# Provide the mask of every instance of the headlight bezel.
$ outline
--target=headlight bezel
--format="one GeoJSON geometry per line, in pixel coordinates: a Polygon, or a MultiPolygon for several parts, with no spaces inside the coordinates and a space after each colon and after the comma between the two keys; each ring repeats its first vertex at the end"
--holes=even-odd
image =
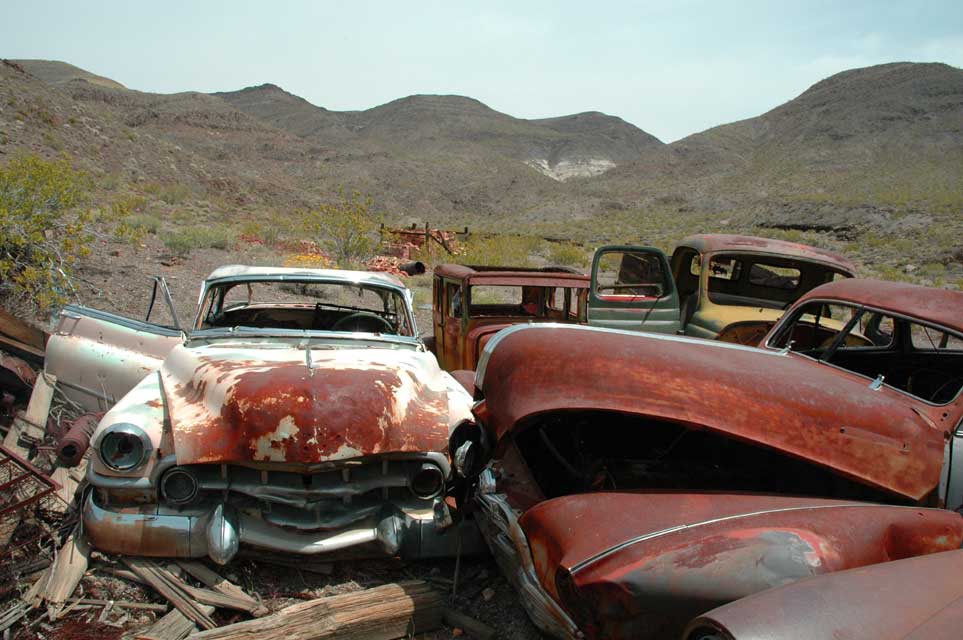
{"type": "Polygon", "coordinates": [[[112,471],[119,473],[128,473],[136,471],[144,466],[153,451],[153,444],[150,438],[142,428],[130,423],[116,423],[106,428],[98,439],[97,452],[101,463],[112,471]],[[124,456],[130,456],[129,460],[119,464],[117,463],[118,453],[124,456]],[[132,447],[130,451],[124,451],[127,445],[132,447]],[[106,450],[109,446],[113,449],[113,453],[106,450]],[[139,455],[135,453],[139,448],[139,455]]]}

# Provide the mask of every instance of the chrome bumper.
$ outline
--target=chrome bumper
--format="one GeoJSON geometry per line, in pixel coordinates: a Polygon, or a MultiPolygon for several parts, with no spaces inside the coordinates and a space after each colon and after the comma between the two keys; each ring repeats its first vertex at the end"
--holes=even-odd
{"type": "MultiPolygon", "coordinates": [[[[241,512],[227,504],[219,504],[205,511],[164,513],[157,506],[112,508],[99,505],[94,491],[84,501],[83,524],[86,535],[94,547],[104,552],[132,555],[191,558],[208,556],[217,563],[226,564],[235,556],[241,544],[280,552],[302,554],[320,554],[366,545],[389,555],[399,554],[409,558],[453,556],[457,545],[456,527],[446,528],[447,509],[443,502],[434,509],[415,509],[388,503],[381,517],[369,518],[350,527],[333,531],[297,531],[271,524],[256,516],[241,512]]],[[[473,523],[463,523],[461,535],[463,553],[472,554],[484,549],[484,543],[473,523]]]]}

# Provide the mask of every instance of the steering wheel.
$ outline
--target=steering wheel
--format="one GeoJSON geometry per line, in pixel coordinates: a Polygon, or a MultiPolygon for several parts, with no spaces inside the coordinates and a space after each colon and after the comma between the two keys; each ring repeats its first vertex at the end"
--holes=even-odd
{"type": "Polygon", "coordinates": [[[362,311],[353,313],[342,318],[335,322],[331,329],[332,331],[343,330],[347,330],[374,333],[394,333],[394,327],[383,317],[375,313],[362,311]]]}

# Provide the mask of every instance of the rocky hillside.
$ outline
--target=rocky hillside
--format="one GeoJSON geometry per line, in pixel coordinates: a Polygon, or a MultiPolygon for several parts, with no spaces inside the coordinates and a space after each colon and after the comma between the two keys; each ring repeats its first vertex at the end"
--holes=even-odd
{"type": "Polygon", "coordinates": [[[213,95],[190,92],[167,95],[139,92],[62,62],[20,61],[4,65],[0,74],[4,103],[0,116],[0,154],[26,148],[50,154],[65,152],[110,183],[174,185],[220,209],[281,209],[307,205],[330,196],[339,185],[369,193],[386,213],[401,220],[476,223],[486,220],[538,224],[655,207],[708,213],[742,211],[762,221],[809,219],[841,223],[888,206],[950,209],[963,201],[963,70],[940,64],[897,63],[841,72],[816,84],[796,98],[758,117],[717,127],[668,145],[621,119],[596,112],[534,120],[513,118],[466,96],[414,95],[361,111],[331,111],[269,84],[213,95]]]}

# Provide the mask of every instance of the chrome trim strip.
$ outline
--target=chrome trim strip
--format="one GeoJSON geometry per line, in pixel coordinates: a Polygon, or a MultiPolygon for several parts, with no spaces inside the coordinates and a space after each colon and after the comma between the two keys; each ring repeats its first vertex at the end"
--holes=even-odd
{"type": "MultiPolygon", "coordinates": [[[[807,511],[820,509],[862,507],[889,507],[893,505],[882,505],[870,503],[841,503],[843,504],[819,505],[814,505],[802,507],[790,507],[778,509],[772,509],[732,515],[690,524],[679,525],[658,531],[645,534],[635,537],[618,544],[574,565],[569,571],[572,575],[603,559],[635,544],[680,531],[719,523],[762,515],[798,511],[807,511]]],[[[917,508],[915,507],[896,507],[900,508],[917,508]]]]}

